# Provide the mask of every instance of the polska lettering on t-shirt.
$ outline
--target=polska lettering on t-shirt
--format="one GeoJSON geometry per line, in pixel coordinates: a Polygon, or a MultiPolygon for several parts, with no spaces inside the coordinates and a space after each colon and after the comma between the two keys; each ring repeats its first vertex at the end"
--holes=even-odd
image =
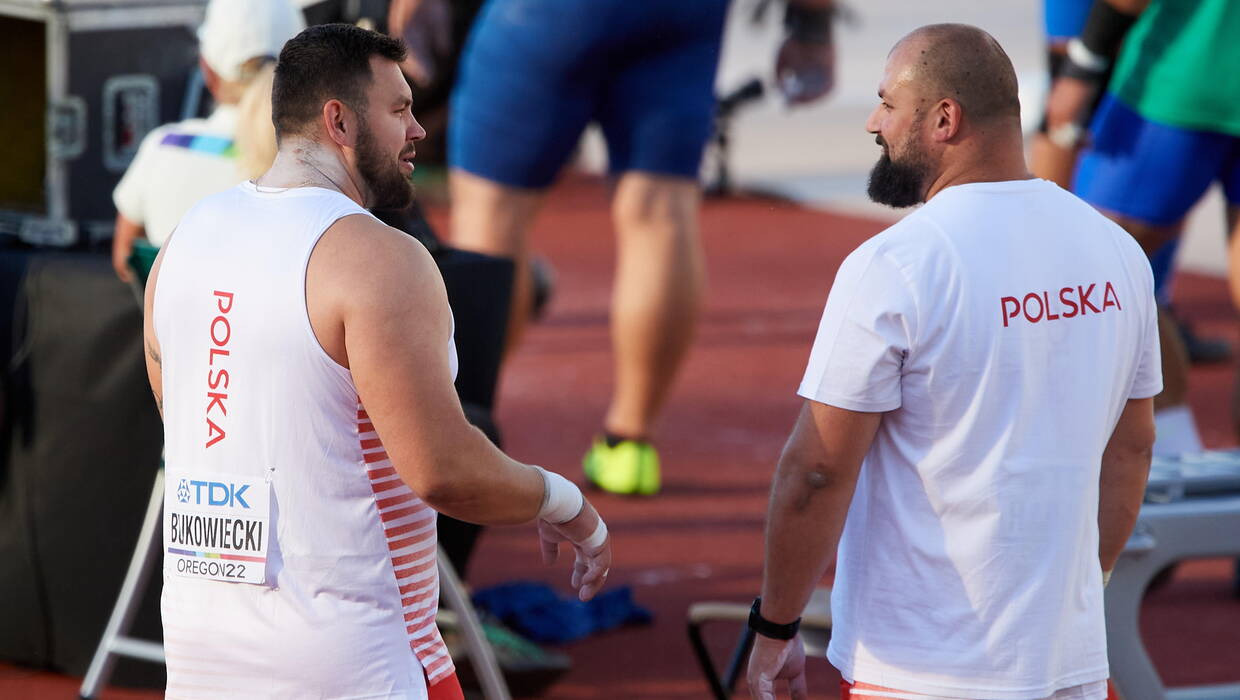
{"type": "Polygon", "coordinates": [[[226,434],[221,424],[227,415],[227,410],[224,402],[228,397],[229,375],[226,369],[213,370],[217,357],[222,358],[230,356],[230,352],[227,348],[231,337],[231,329],[227,314],[232,310],[234,294],[230,292],[217,291],[213,292],[219,313],[211,322],[209,331],[212,345],[209,349],[208,389],[207,396],[209,400],[205,414],[208,432],[208,439],[204,447],[208,448],[225,439],[226,434]],[[217,407],[222,418],[218,422],[212,419],[212,411],[217,407]]]}
{"type": "Polygon", "coordinates": [[[1094,295],[1097,284],[1062,287],[1058,292],[1058,304],[1053,305],[1049,291],[1031,292],[1021,297],[1005,296],[1000,299],[1003,326],[1008,327],[1011,321],[1023,315],[1026,321],[1033,324],[1045,321],[1083,317],[1091,313],[1099,315],[1112,307],[1121,312],[1122,307],[1112,283],[1107,281],[1104,285],[1100,308],[1096,303],[1094,295]]]}

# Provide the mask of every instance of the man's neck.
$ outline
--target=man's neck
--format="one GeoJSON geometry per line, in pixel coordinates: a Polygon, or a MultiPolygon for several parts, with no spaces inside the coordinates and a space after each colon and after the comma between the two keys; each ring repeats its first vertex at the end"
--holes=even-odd
{"type": "Polygon", "coordinates": [[[367,206],[363,189],[357,178],[352,175],[340,155],[309,139],[285,138],[270,169],[254,181],[259,186],[275,188],[319,187],[339,191],[363,207],[367,206]]]}
{"type": "Polygon", "coordinates": [[[926,192],[924,201],[928,201],[942,190],[952,186],[980,182],[997,182],[1033,179],[1024,160],[1023,145],[1014,141],[1008,140],[972,150],[948,164],[931,183],[926,192]]]}

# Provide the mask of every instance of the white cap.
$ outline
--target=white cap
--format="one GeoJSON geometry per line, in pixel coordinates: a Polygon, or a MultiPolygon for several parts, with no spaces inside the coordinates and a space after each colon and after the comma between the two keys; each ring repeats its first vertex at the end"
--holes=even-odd
{"type": "Polygon", "coordinates": [[[224,80],[235,81],[241,77],[241,68],[248,60],[263,56],[277,57],[286,41],[305,29],[305,22],[301,12],[288,0],[209,0],[204,21],[198,31],[201,56],[214,72],[224,80]]]}

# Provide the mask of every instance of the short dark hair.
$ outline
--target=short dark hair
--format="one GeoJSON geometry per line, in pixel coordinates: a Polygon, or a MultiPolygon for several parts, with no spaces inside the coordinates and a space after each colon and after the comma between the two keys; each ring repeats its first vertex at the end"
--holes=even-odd
{"type": "Polygon", "coordinates": [[[370,57],[377,55],[398,63],[406,57],[407,49],[401,40],[348,24],[327,24],[309,27],[287,42],[280,53],[275,69],[272,97],[272,119],[278,139],[286,135],[301,133],[318,118],[325,101],[338,99],[356,111],[364,113],[366,104],[365,93],[373,78],[370,68],[370,57]]]}
{"type": "Polygon", "coordinates": [[[983,123],[1003,118],[1019,120],[1020,112],[1017,79],[1012,63],[1000,44],[988,33],[974,26],[962,24],[937,24],[918,28],[902,41],[916,38],[923,41],[917,67],[917,79],[924,81],[926,97],[934,100],[950,96],[961,104],[967,117],[983,123]]]}

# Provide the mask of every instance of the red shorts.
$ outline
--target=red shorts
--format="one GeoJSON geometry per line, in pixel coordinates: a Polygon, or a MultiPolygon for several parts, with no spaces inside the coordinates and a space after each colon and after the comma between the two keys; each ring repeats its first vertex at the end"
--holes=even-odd
{"type": "Polygon", "coordinates": [[[455,672],[433,684],[428,686],[428,700],[464,700],[463,692],[455,672]]]}

